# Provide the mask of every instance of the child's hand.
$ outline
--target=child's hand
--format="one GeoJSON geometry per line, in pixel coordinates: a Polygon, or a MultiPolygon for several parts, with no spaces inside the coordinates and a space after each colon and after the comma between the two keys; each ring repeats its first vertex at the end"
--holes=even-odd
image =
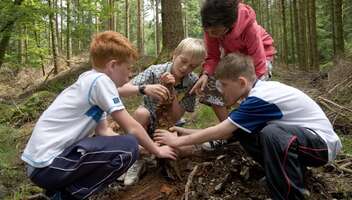
{"type": "Polygon", "coordinates": [[[176,133],[170,132],[166,130],[161,129],[157,129],[154,134],[154,140],[159,143],[168,145],[172,147],[176,147],[178,146],[177,143],[178,137],[176,133]]]}
{"type": "Polygon", "coordinates": [[[204,92],[204,88],[205,88],[208,82],[208,75],[203,74],[198,80],[190,91],[189,94],[197,93],[196,94],[196,95],[200,95],[204,92]]]}
{"type": "Polygon", "coordinates": [[[168,89],[164,86],[160,84],[154,84],[150,85],[146,85],[145,92],[146,95],[151,97],[160,101],[165,101],[170,97],[170,93],[168,89]]]}
{"type": "Polygon", "coordinates": [[[173,132],[177,132],[177,134],[183,136],[181,135],[185,135],[184,130],[184,128],[178,126],[174,126],[170,128],[169,127],[169,131],[173,132]]]}
{"type": "Polygon", "coordinates": [[[168,146],[165,145],[163,146],[158,147],[159,150],[157,155],[155,155],[159,158],[166,158],[174,160],[176,160],[177,156],[176,151],[177,150],[168,146]]]}
{"type": "Polygon", "coordinates": [[[160,79],[161,83],[166,84],[170,84],[174,85],[176,81],[174,76],[169,72],[165,72],[165,73],[161,75],[160,79]]]}

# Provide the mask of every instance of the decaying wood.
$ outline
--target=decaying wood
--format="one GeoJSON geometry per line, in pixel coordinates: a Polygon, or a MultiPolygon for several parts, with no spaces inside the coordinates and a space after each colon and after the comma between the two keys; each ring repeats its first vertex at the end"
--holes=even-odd
{"type": "Polygon", "coordinates": [[[345,172],[350,173],[352,174],[352,169],[351,169],[347,167],[352,166],[352,162],[348,162],[339,166],[340,169],[345,172]]]}

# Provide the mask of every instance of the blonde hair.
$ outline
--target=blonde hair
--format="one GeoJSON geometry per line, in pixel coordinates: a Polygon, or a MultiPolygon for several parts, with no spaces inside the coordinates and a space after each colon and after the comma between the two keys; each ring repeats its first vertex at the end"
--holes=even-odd
{"type": "Polygon", "coordinates": [[[222,58],[217,67],[215,74],[215,78],[218,79],[225,79],[236,80],[241,76],[245,77],[246,78],[250,81],[255,81],[256,77],[254,65],[251,57],[243,55],[244,54],[235,53],[231,53],[222,58]]]}
{"type": "Polygon", "coordinates": [[[197,59],[202,60],[204,59],[206,55],[206,51],[204,45],[204,43],[202,39],[192,38],[186,38],[182,40],[175,49],[173,53],[174,56],[177,56],[183,53],[191,55],[192,59],[197,59]]]}
{"type": "Polygon", "coordinates": [[[93,67],[104,68],[106,64],[110,61],[114,59],[118,60],[120,62],[125,62],[131,59],[135,61],[138,57],[137,49],[136,51],[135,47],[128,41],[128,39],[121,34],[117,32],[111,31],[106,31],[97,34],[94,36],[90,45],[90,57],[93,67]]]}

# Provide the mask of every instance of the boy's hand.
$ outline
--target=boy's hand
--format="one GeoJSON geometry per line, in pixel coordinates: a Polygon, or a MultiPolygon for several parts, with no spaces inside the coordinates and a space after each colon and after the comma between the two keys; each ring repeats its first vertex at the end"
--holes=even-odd
{"type": "Polygon", "coordinates": [[[174,126],[168,129],[170,130],[168,131],[173,132],[177,132],[178,135],[185,135],[184,128],[182,127],[176,126],[174,126]]]}
{"type": "Polygon", "coordinates": [[[161,75],[160,80],[160,82],[166,84],[170,84],[174,85],[176,81],[174,76],[169,72],[165,72],[165,73],[161,75]]]}
{"type": "Polygon", "coordinates": [[[150,85],[146,85],[145,91],[144,89],[146,95],[156,99],[160,101],[164,101],[168,99],[170,95],[170,93],[168,89],[164,86],[160,84],[154,84],[150,85]]]}
{"type": "Polygon", "coordinates": [[[159,150],[157,155],[155,155],[159,158],[166,158],[174,160],[176,160],[177,156],[176,151],[176,149],[174,149],[168,146],[165,145],[163,146],[158,147],[158,151],[159,150]]]}
{"type": "Polygon", "coordinates": [[[154,140],[159,143],[168,145],[172,147],[176,147],[178,146],[177,141],[178,141],[178,137],[176,133],[173,133],[166,130],[158,129],[157,129],[154,134],[154,140]]]}
{"type": "Polygon", "coordinates": [[[189,94],[197,93],[195,94],[197,95],[201,95],[203,92],[205,87],[206,87],[208,80],[208,75],[204,74],[198,79],[198,80],[190,91],[189,94]]]}

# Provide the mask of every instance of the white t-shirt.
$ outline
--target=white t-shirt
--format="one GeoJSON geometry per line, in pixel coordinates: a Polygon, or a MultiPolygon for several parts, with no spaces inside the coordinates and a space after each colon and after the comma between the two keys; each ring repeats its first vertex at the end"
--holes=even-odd
{"type": "Polygon", "coordinates": [[[241,103],[239,107],[230,113],[228,119],[238,127],[249,133],[260,131],[265,126],[268,124],[272,124],[295,125],[301,127],[312,129],[317,134],[326,142],[329,154],[329,160],[332,161],[340,150],[342,146],[339,138],[334,131],[332,126],[322,109],[308,96],[301,91],[297,89],[275,81],[262,81],[258,80],[250,92],[247,98],[241,103]]]}
{"type": "Polygon", "coordinates": [[[45,167],[51,164],[55,157],[62,153],[65,149],[78,141],[92,134],[99,121],[106,118],[106,113],[110,114],[115,111],[125,109],[120,98],[116,87],[112,80],[107,75],[98,72],[94,70],[90,70],[80,75],[77,81],[60,93],[53,103],[42,114],[35,126],[31,137],[21,157],[23,161],[34,167],[40,168],[45,167]]]}

